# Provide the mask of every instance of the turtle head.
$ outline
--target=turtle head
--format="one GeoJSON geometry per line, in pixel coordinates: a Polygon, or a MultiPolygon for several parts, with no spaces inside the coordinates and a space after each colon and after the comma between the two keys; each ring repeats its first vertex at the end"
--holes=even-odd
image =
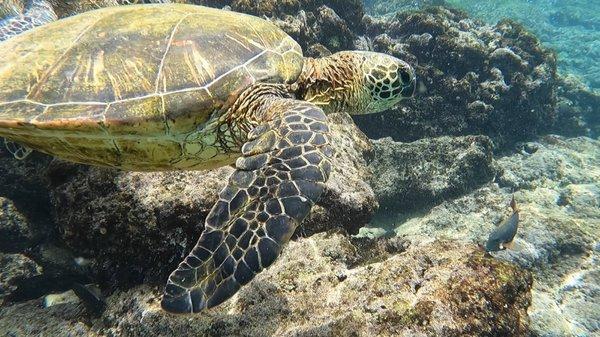
{"type": "Polygon", "coordinates": [[[322,107],[325,112],[334,112],[343,111],[353,114],[364,114],[380,112],[392,108],[402,100],[413,96],[416,86],[415,71],[408,63],[389,55],[375,52],[361,51],[344,51],[319,59],[307,59],[304,64],[304,68],[298,81],[300,97],[322,107]]]}
{"type": "Polygon", "coordinates": [[[361,58],[361,73],[357,75],[362,76],[363,88],[357,88],[357,90],[365,92],[364,97],[357,97],[366,101],[365,108],[361,111],[355,111],[359,114],[374,113],[387,110],[395,106],[401,101],[414,95],[416,87],[416,78],[414,70],[408,63],[389,55],[380,53],[355,51],[361,58]]]}

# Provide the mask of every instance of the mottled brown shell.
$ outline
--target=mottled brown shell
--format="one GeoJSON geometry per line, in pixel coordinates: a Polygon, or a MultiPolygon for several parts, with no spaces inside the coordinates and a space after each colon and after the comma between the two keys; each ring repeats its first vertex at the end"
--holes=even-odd
{"type": "Polygon", "coordinates": [[[222,161],[209,132],[198,134],[223,106],[233,101],[241,91],[256,81],[273,83],[294,82],[299,75],[303,63],[300,46],[280,29],[267,21],[249,15],[198,6],[178,4],[162,4],[103,8],[54,22],[0,43],[0,135],[25,144],[41,151],[79,162],[141,170],[202,168],[216,166],[222,161]],[[186,144],[192,137],[198,143],[186,144]]]}

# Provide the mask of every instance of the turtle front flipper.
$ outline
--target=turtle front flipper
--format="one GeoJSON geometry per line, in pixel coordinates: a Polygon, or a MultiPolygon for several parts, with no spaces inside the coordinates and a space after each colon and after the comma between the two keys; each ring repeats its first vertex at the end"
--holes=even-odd
{"type": "Polygon", "coordinates": [[[281,252],[283,247],[320,197],[331,169],[329,159],[333,153],[328,141],[329,130],[323,111],[310,103],[282,98],[274,98],[264,111],[265,115],[274,114],[268,123],[257,126],[249,135],[249,140],[242,148],[242,156],[236,162],[236,169],[207,218],[204,231],[195,247],[169,278],[161,304],[164,310],[175,313],[190,313],[216,306],[229,298],[261,271],[271,265],[281,252]]]}
{"type": "Polygon", "coordinates": [[[2,41],[36,27],[54,21],[58,19],[52,7],[46,0],[32,0],[25,3],[19,0],[10,0],[0,3],[0,41],[2,41]]]}

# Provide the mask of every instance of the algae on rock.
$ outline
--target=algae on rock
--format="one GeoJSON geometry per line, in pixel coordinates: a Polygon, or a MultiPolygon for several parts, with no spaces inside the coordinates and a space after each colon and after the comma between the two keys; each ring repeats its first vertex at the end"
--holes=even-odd
{"type": "Polygon", "coordinates": [[[520,222],[514,249],[493,253],[496,258],[510,261],[533,271],[536,280],[532,292],[532,306],[529,310],[534,334],[541,336],[555,336],[551,333],[583,335],[600,332],[597,322],[599,296],[597,276],[600,270],[599,260],[600,226],[600,141],[584,137],[567,139],[559,136],[547,136],[534,143],[522,144],[522,150],[507,155],[496,160],[500,172],[494,181],[455,199],[448,199],[435,206],[414,211],[399,210],[394,217],[388,213],[386,218],[378,217],[379,224],[363,230],[363,235],[398,235],[410,242],[428,242],[433,239],[449,239],[470,243],[483,243],[494,227],[510,216],[511,211],[508,205],[513,193],[520,211],[520,222]]]}
{"type": "Polygon", "coordinates": [[[398,141],[412,141],[420,138],[447,135],[483,134],[489,136],[498,147],[503,147],[549,129],[555,121],[556,84],[557,78],[554,54],[541,46],[536,38],[515,22],[503,21],[492,27],[471,19],[462,12],[442,7],[433,7],[421,11],[401,12],[390,18],[365,18],[367,35],[372,39],[372,50],[389,53],[416,65],[417,77],[419,81],[417,99],[410,100],[390,112],[382,114],[377,119],[367,115],[357,119],[361,128],[372,138],[391,137],[398,141]]]}
{"type": "MultiPolygon", "coordinates": [[[[375,244],[363,241],[354,242],[341,232],[327,232],[290,242],[279,260],[231,299],[222,305],[194,317],[169,315],[159,308],[159,290],[146,285],[127,290],[118,290],[108,300],[108,308],[101,318],[92,322],[92,330],[103,336],[193,335],[218,336],[417,336],[461,335],[483,331],[492,336],[527,336],[529,323],[527,315],[532,281],[530,273],[514,266],[485,256],[473,246],[442,241],[408,247],[396,244],[398,239],[380,239],[375,244]]],[[[34,330],[48,321],[20,313],[37,312],[35,300],[8,308],[0,309],[0,331],[8,333],[16,331],[15,323],[25,316],[29,317],[29,327],[34,330]]],[[[71,316],[54,314],[52,326],[64,326],[67,332],[77,326],[77,319],[71,316]]]]}
{"type": "Polygon", "coordinates": [[[381,205],[380,213],[393,213],[399,210],[405,211],[433,205],[442,201],[470,191],[483,184],[492,180],[496,173],[492,159],[493,155],[493,145],[489,138],[484,136],[466,136],[464,137],[450,137],[426,138],[410,143],[395,142],[389,138],[374,141],[375,158],[370,164],[373,174],[371,183],[381,205]]]}

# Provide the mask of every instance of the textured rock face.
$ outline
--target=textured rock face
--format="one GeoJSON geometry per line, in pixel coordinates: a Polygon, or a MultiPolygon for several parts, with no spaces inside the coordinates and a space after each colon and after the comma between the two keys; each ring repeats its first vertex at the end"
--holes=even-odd
{"type": "Polygon", "coordinates": [[[360,118],[360,126],[372,139],[391,135],[395,140],[408,141],[430,136],[476,134],[489,135],[499,147],[530,136],[551,126],[555,118],[556,65],[553,53],[541,47],[538,40],[515,22],[503,21],[494,26],[488,26],[470,19],[461,12],[441,7],[434,7],[418,12],[402,12],[390,19],[380,19],[366,18],[367,34],[372,40],[372,48],[377,51],[386,52],[416,65],[419,92],[416,97],[390,113],[382,114],[380,119],[360,118]]]}
{"type": "Polygon", "coordinates": [[[41,234],[35,227],[34,229],[23,214],[17,210],[14,204],[11,200],[4,198],[0,196],[0,252],[18,252],[24,249],[28,248],[34,244],[41,234]]]}
{"type": "Polygon", "coordinates": [[[272,0],[254,1],[244,0],[222,1],[214,1],[206,0],[199,3],[215,7],[226,5],[232,10],[268,18],[285,31],[300,44],[307,56],[317,56],[347,49],[354,49],[354,41],[359,33],[363,33],[364,27],[361,20],[364,14],[364,9],[361,0],[311,0],[307,1],[301,0],[278,1],[272,0]]]}
{"type": "MultiPolygon", "coordinates": [[[[481,254],[463,246],[441,243],[437,243],[423,247],[412,247],[400,255],[391,247],[392,253],[368,253],[370,257],[374,254],[378,260],[363,259],[361,248],[353,245],[345,236],[337,234],[320,234],[291,244],[278,263],[261,275],[233,301],[208,313],[205,319],[191,326],[193,333],[224,336],[242,335],[247,336],[412,336],[416,335],[433,336],[443,333],[450,335],[466,331],[487,331],[494,335],[524,336],[527,330],[526,308],[529,301],[527,293],[531,283],[530,274],[490,259],[483,261],[481,254]],[[473,301],[464,302],[464,296],[468,295],[473,301]],[[488,280],[478,284],[477,279],[488,280]]],[[[106,315],[132,336],[140,336],[153,331],[171,331],[176,334],[190,328],[189,320],[166,317],[156,310],[156,303],[146,304],[149,293],[133,302],[137,312],[127,317],[120,316],[118,306],[106,315]],[[138,324],[142,312],[146,312],[147,324],[138,324]]],[[[365,249],[374,250],[369,244],[365,249]]],[[[122,303],[123,297],[114,302],[122,303]]]]}
{"type": "Polygon", "coordinates": [[[572,76],[564,76],[561,80],[558,90],[559,96],[559,100],[557,104],[557,114],[559,119],[554,129],[562,135],[569,136],[573,136],[584,135],[597,138],[600,134],[600,91],[591,91],[582,84],[579,79],[572,76]]]}
{"type": "Polygon", "coordinates": [[[547,136],[537,142],[523,144],[521,151],[498,159],[497,163],[501,171],[496,181],[458,198],[445,200],[437,206],[415,212],[403,212],[401,208],[395,218],[379,219],[388,225],[380,224],[381,228],[370,230],[383,234],[400,236],[411,242],[422,242],[437,238],[451,238],[458,241],[483,243],[493,228],[510,216],[509,202],[513,191],[515,199],[520,210],[520,221],[514,249],[493,253],[496,258],[512,261],[525,268],[533,270],[536,282],[533,288],[532,306],[529,310],[533,331],[540,336],[592,335],[600,331],[596,313],[600,311],[598,292],[600,225],[600,141],[584,137],[570,139],[554,136],[547,136]]]}
{"type": "Polygon", "coordinates": [[[428,138],[410,143],[395,142],[389,138],[378,140],[374,142],[375,155],[374,160],[370,165],[373,171],[373,179],[371,183],[380,202],[383,213],[397,209],[408,210],[420,207],[433,205],[445,199],[456,196],[474,189],[478,186],[493,179],[495,171],[492,160],[492,144],[488,137],[482,136],[468,136],[464,137],[450,137],[428,138]]]}
{"type": "MultiPolygon", "coordinates": [[[[234,168],[226,167],[210,171],[188,172],[157,172],[153,173],[123,172],[107,169],[82,167],[78,166],[73,177],[56,184],[52,192],[53,203],[56,208],[55,221],[61,229],[61,235],[66,244],[79,254],[95,259],[103,280],[115,283],[163,282],[165,277],[195,243],[203,228],[204,220],[234,168]]],[[[371,152],[371,144],[355,126],[347,115],[334,115],[329,118],[333,124],[333,146],[336,151],[333,174],[328,182],[324,196],[298,232],[301,236],[336,227],[342,227],[354,233],[369,221],[378,205],[372,190],[365,181],[370,179],[364,158],[371,152]]],[[[71,165],[66,163],[53,169],[57,171],[68,169],[71,165]]]]}
{"type": "Polygon", "coordinates": [[[583,0],[560,1],[550,0],[523,1],[517,0],[495,1],[465,0],[365,0],[367,11],[376,14],[385,14],[394,13],[398,10],[416,9],[431,5],[442,5],[460,8],[470,13],[473,17],[481,19],[493,24],[504,18],[510,18],[522,23],[539,37],[544,44],[556,50],[559,61],[559,68],[563,74],[569,73],[576,75],[586,82],[588,86],[596,90],[600,89],[600,80],[598,76],[600,68],[596,61],[600,56],[600,46],[596,43],[600,38],[599,22],[600,2],[583,0]]]}
{"type": "MultiPolygon", "coordinates": [[[[223,305],[195,317],[169,315],[159,309],[157,290],[142,286],[123,292],[117,292],[108,299],[108,309],[96,325],[99,334],[110,336],[146,336],[151,335],[170,336],[187,335],[220,336],[452,336],[475,335],[482,332],[490,336],[526,336],[528,331],[527,309],[532,278],[529,273],[502,262],[484,256],[471,245],[438,242],[408,247],[399,239],[351,242],[346,235],[329,232],[291,242],[278,261],[239,292],[234,298],[223,305]]],[[[30,304],[10,309],[11,315],[0,315],[0,328],[18,320],[19,310],[29,310],[30,304]]],[[[74,320],[66,314],[62,325],[67,325],[74,320]]],[[[34,327],[41,322],[32,319],[30,325],[34,327]]]]}
{"type": "Polygon", "coordinates": [[[3,304],[5,297],[6,297],[16,290],[16,284],[20,281],[38,275],[40,275],[42,270],[40,266],[26,256],[19,254],[6,254],[0,253],[0,305],[3,304]]]}
{"type": "Polygon", "coordinates": [[[104,337],[105,335],[96,334],[85,322],[86,319],[82,316],[82,309],[73,304],[53,306],[49,308],[43,308],[41,301],[30,301],[32,302],[21,303],[8,307],[0,308],[0,332],[8,336],[62,337],[104,337]]]}

